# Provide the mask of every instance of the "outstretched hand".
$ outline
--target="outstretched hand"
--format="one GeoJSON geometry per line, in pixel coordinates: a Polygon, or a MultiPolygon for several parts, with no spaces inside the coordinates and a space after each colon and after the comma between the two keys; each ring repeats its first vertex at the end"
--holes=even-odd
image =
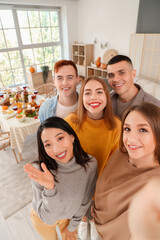
{"type": "Polygon", "coordinates": [[[28,172],[28,177],[32,179],[38,183],[42,186],[43,186],[47,189],[50,190],[54,189],[54,178],[53,176],[47,168],[45,164],[43,163],[42,162],[41,166],[43,170],[44,171],[41,171],[34,167],[30,164],[28,164],[24,165],[24,170],[27,174],[28,172]]]}
{"type": "Polygon", "coordinates": [[[67,228],[66,226],[62,232],[63,239],[67,240],[71,240],[72,239],[73,240],[77,240],[77,230],[76,230],[72,232],[70,232],[67,228]]]}

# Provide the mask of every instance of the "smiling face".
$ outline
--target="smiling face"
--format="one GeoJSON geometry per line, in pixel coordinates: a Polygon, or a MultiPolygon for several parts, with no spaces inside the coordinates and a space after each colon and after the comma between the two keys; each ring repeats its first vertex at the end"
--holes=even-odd
{"type": "Polygon", "coordinates": [[[55,160],[62,163],[66,163],[70,161],[73,157],[73,148],[74,136],[69,134],[61,129],[57,128],[48,128],[44,129],[41,135],[41,137],[44,147],[45,150],[48,155],[49,156],[55,160]]]}
{"type": "Polygon", "coordinates": [[[87,82],[84,88],[83,99],[83,104],[86,110],[87,116],[91,118],[92,119],[99,120],[97,119],[102,119],[104,114],[104,108],[106,107],[107,101],[107,100],[105,92],[101,83],[95,80],[91,80],[87,82]]]}
{"type": "Polygon", "coordinates": [[[107,68],[108,82],[111,87],[121,98],[126,98],[128,101],[128,97],[133,94],[133,93],[135,90],[134,82],[134,78],[136,74],[136,72],[128,62],[124,61],[120,61],[120,62],[110,65],[109,64],[107,68]]]}
{"type": "Polygon", "coordinates": [[[78,79],[76,75],[76,72],[73,66],[69,65],[65,66],[63,66],[58,69],[58,72],[55,72],[54,83],[59,93],[59,96],[67,97],[71,97],[72,95],[76,94],[76,87],[78,83],[78,79]]]}
{"type": "Polygon", "coordinates": [[[155,157],[155,152],[156,144],[154,135],[152,130],[151,127],[146,119],[142,114],[137,111],[133,111],[129,113],[124,122],[123,131],[123,142],[126,149],[129,155],[129,159],[130,163],[138,167],[150,167],[158,164],[158,162],[156,158],[155,157]]]}

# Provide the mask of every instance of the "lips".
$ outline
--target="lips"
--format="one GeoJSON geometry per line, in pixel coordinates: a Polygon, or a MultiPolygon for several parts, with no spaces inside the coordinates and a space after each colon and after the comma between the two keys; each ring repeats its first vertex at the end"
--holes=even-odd
{"type": "Polygon", "coordinates": [[[98,102],[93,102],[89,104],[92,108],[95,108],[100,106],[100,103],[98,102]]]}
{"type": "Polygon", "coordinates": [[[117,83],[119,84],[114,84],[114,87],[117,88],[118,88],[124,85],[124,83],[117,83]]]}
{"type": "Polygon", "coordinates": [[[65,151],[61,152],[61,153],[56,155],[57,158],[62,159],[66,157],[67,151],[65,151]]]}
{"type": "Polygon", "coordinates": [[[70,89],[69,87],[64,87],[63,90],[66,91],[70,89]]]}
{"type": "Polygon", "coordinates": [[[143,147],[139,146],[133,145],[128,145],[129,150],[133,150],[131,151],[137,150],[143,147]]]}

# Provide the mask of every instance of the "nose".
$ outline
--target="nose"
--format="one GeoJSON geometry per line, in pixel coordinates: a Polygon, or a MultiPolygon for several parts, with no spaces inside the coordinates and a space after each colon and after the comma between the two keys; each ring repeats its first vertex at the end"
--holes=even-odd
{"type": "Polygon", "coordinates": [[[53,152],[56,153],[54,154],[59,153],[60,149],[60,145],[57,143],[53,144],[53,148],[52,146],[53,152]]]}
{"type": "Polygon", "coordinates": [[[120,74],[115,74],[113,81],[116,82],[117,82],[121,79],[119,75],[120,74]]]}
{"type": "Polygon", "coordinates": [[[91,97],[91,99],[96,99],[96,92],[92,92],[91,97]]]}
{"type": "Polygon", "coordinates": [[[68,79],[65,77],[64,76],[63,85],[67,85],[68,83],[68,79]]]}
{"type": "Polygon", "coordinates": [[[136,143],[137,139],[136,133],[134,132],[130,132],[129,136],[128,134],[127,142],[131,144],[132,142],[132,144],[135,143],[136,143]]]}

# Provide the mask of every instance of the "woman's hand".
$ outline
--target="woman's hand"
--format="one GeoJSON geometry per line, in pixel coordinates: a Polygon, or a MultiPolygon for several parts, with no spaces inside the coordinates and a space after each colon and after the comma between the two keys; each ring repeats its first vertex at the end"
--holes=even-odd
{"type": "Polygon", "coordinates": [[[67,240],[71,240],[72,239],[73,240],[77,240],[77,230],[73,231],[75,232],[70,232],[67,228],[66,226],[62,232],[62,235],[63,239],[67,240]]]}
{"type": "Polygon", "coordinates": [[[47,168],[45,164],[43,163],[42,162],[41,166],[44,172],[41,171],[37,169],[30,164],[26,164],[24,167],[24,170],[27,174],[28,172],[28,177],[32,179],[38,183],[42,186],[43,186],[47,189],[50,190],[54,189],[54,178],[53,176],[47,168]]]}

